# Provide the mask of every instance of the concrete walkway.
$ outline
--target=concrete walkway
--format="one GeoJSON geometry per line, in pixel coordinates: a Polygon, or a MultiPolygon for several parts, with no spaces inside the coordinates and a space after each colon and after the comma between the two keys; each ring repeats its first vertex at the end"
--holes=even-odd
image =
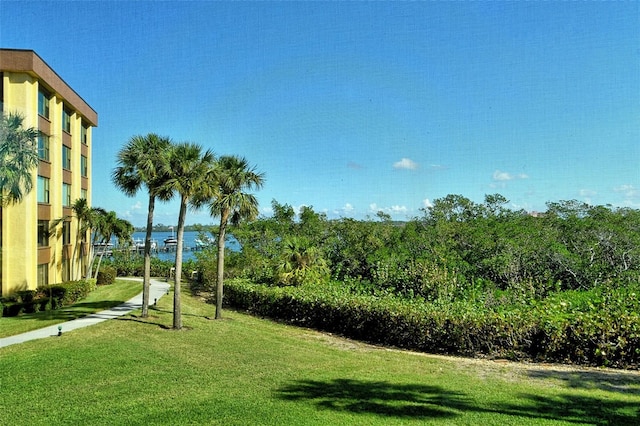
{"type": "MultiPolygon", "coordinates": [[[[113,308],[92,314],[84,317],[16,335],[3,338],[0,338],[0,348],[11,345],[25,342],[31,340],[46,338],[58,335],[58,327],[62,326],[62,332],[63,334],[79,328],[85,327],[122,316],[142,307],[142,292],[140,294],[126,302],[113,308]]],[[[169,283],[157,280],[152,278],[150,282],[150,304],[154,304],[154,299],[159,299],[164,295],[166,295],[170,287],[169,283]]],[[[142,282],[140,277],[139,281],[142,282]]]]}

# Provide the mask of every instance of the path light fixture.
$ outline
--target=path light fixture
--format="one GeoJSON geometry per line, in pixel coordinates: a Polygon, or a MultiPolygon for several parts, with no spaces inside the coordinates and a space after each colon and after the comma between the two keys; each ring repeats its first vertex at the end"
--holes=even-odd
{"type": "Polygon", "coordinates": [[[157,298],[154,298],[154,306],[158,305],[157,304],[157,298]]]}
{"type": "Polygon", "coordinates": [[[60,325],[56,328],[58,328],[58,336],[61,336],[62,334],[62,326],[60,325]]]}

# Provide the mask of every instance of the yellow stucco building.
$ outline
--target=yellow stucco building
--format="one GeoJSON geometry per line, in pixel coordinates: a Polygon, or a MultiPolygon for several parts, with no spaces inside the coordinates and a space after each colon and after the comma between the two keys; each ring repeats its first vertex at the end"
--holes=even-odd
{"type": "Polygon", "coordinates": [[[34,289],[42,285],[66,281],[84,276],[87,260],[88,245],[75,245],[77,234],[77,222],[72,216],[71,206],[76,199],[85,198],[90,206],[91,198],[91,161],[92,128],[98,125],[97,113],[52,69],[32,50],[0,49],[0,105],[4,113],[20,113],[24,118],[23,126],[38,129],[39,166],[33,172],[33,190],[18,204],[1,208],[0,221],[0,247],[1,259],[0,282],[0,295],[7,295],[19,290],[34,289]],[[57,219],[65,218],[52,235],[50,229],[57,219]]]}

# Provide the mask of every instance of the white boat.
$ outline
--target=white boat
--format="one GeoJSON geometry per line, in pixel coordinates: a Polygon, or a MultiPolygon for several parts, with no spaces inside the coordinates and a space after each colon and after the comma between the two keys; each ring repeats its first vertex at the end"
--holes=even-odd
{"type": "Polygon", "coordinates": [[[164,242],[165,246],[176,246],[177,244],[177,240],[174,234],[174,228],[172,227],[170,227],[171,232],[171,236],[164,239],[164,242]]]}

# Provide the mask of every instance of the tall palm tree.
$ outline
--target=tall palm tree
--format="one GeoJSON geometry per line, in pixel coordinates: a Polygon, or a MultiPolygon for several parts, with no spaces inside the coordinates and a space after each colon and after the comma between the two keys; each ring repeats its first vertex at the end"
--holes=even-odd
{"type": "Polygon", "coordinates": [[[171,189],[167,184],[169,180],[168,157],[172,143],[169,138],[161,137],[156,134],[151,133],[145,136],[133,136],[119,152],[117,158],[117,165],[112,174],[112,180],[116,186],[129,196],[133,196],[144,186],[147,190],[149,198],[144,253],[143,294],[142,317],[148,317],[151,253],[151,238],[153,226],[153,218],[156,198],[166,202],[172,197],[173,193],[171,189]]]}
{"type": "Polygon", "coordinates": [[[76,241],[73,249],[72,260],[76,259],[76,266],[73,272],[72,280],[78,280],[82,275],[80,259],[81,255],[78,256],[78,250],[80,245],[85,243],[86,235],[90,225],[91,208],[89,207],[86,199],[82,198],[75,200],[71,208],[76,219],[77,225],[76,241]]]}
{"type": "Polygon", "coordinates": [[[33,186],[32,170],[38,165],[38,150],[37,139],[38,133],[35,128],[23,128],[24,118],[17,113],[2,114],[0,121],[0,207],[21,202],[26,194],[30,192],[33,186]]]}
{"type": "Polygon", "coordinates": [[[214,155],[210,150],[202,151],[202,147],[194,143],[183,142],[175,145],[171,151],[169,162],[172,177],[169,183],[170,187],[178,193],[180,198],[180,208],[177,229],[177,239],[175,267],[174,302],[173,328],[178,330],[182,328],[181,307],[181,289],[182,255],[184,228],[187,208],[189,204],[197,208],[196,197],[206,191],[210,181],[208,178],[214,164],[214,155]]]}
{"type": "Polygon", "coordinates": [[[219,158],[213,173],[215,187],[210,204],[210,214],[214,217],[220,217],[220,221],[217,242],[217,270],[216,309],[215,318],[219,320],[222,316],[223,283],[224,275],[224,258],[226,229],[229,222],[236,226],[241,220],[252,220],[258,216],[258,202],[255,196],[245,191],[262,188],[264,181],[264,174],[256,171],[254,167],[251,167],[245,158],[234,156],[224,156],[219,158]]]}

